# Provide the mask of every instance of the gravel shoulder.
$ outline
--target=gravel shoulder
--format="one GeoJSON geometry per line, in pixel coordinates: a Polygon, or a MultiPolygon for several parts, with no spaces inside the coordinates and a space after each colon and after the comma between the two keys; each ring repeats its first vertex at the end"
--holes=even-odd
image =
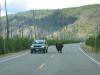
{"type": "Polygon", "coordinates": [[[81,47],[87,54],[100,63],[100,52],[96,52],[95,49],[94,49],[91,47],[84,44],[79,45],[81,46],[81,47]]]}

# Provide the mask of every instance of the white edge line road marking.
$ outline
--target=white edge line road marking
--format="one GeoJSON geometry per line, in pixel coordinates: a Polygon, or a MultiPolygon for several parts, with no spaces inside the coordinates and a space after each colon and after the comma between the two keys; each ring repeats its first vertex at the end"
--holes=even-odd
{"type": "Polygon", "coordinates": [[[95,63],[100,66],[100,63],[91,57],[80,48],[79,48],[81,52],[87,56],[89,58],[95,63]]]}
{"type": "Polygon", "coordinates": [[[26,53],[12,57],[7,58],[0,60],[0,63],[3,62],[10,60],[23,56],[27,54],[28,53],[26,53]]]}
{"type": "Polygon", "coordinates": [[[37,68],[42,69],[43,68],[45,64],[42,64],[37,68]]]}

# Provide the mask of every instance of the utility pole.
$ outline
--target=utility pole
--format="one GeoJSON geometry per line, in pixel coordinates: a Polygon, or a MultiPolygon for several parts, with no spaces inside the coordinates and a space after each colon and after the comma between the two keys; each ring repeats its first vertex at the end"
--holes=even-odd
{"type": "Polygon", "coordinates": [[[0,6],[0,37],[2,37],[2,29],[1,18],[1,4],[0,6]]]}
{"type": "Polygon", "coordinates": [[[8,17],[7,8],[7,4],[6,0],[5,1],[5,6],[6,18],[6,22],[7,34],[7,41],[9,38],[9,26],[8,17]]]}

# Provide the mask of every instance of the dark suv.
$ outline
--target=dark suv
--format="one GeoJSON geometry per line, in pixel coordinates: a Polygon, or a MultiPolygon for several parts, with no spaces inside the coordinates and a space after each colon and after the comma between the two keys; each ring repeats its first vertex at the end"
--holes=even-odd
{"type": "Polygon", "coordinates": [[[47,40],[35,40],[31,46],[31,53],[36,53],[38,52],[41,53],[39,52],[43,53],[47,53],[48,51],[48,45],[46,41],[47,40]]]}

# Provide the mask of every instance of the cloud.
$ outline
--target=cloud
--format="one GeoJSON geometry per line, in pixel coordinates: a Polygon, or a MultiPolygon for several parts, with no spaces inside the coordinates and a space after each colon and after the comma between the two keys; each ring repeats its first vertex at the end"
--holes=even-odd
{"type": "Polygon", "coordinates": [[[1,16],[5,16],[5,12],[3,11],[1,11],[1,16]]]}
{"type": "Polygon", "coordinates": [[[93,4],[100,3],[100,0],[31,0],[29,1],[30,0],[26,1],[25,5],[26,3],[25,7],[26,6],[27,9],[45,9],[43,8],[47,9],[51,9],[62,8],[72,7],[76,6],[80,6],[84,5],[93,4]]]}
{"type": "MultiPolygon", "coordinates": [[[[5,0],[0,0],[0,4],[3,8],[4,7],[5,1],[5,0]]],[[[8,4],[14,3],[14,0],[6,0],[7,3],[8,4]]],[[[16,1],[17,0],[15,0],[15,1],[16,1]]]]}
{"type": "MultiPolygon", "coordinates": [[[[1,16],[5,16],[6,15],[5,11],[1,11],[1,16]]],[[[12,14],[14,13],[8,12],[8,14],[12,14]]]]}
{"type": "MultiPolygon", "coordinates": [[[[20,12],[18,11],[24,11],[34,9],[51,9],[64,8],[73,7],[85,5],[92,4],[100,4],[100,0],[7,0],[5,1],[7,1],[7,5],[9,13],[10,12],[18,12],[16,11],[20,12]]],[[[0,4],[2,5],[3,11],[4,9],[4,2],[5,0],[1,0],[0,0],[0,4]]]]}
{"type": "Polygon", "coordinates": [[[37,9],[51,9],[60,8],[58,7],[62,8],[62,4],[63,6],[66,1],[64,0],[39,0],[31,1],[33,0],[29,1],[26,5],[26,8],[29,9],[34,9],[32,8],[37,9]]]}
{"type": "Polygon", "coordinates": [[[0,0],[0,4],[4,3],[4,0],[0,0]]]}

